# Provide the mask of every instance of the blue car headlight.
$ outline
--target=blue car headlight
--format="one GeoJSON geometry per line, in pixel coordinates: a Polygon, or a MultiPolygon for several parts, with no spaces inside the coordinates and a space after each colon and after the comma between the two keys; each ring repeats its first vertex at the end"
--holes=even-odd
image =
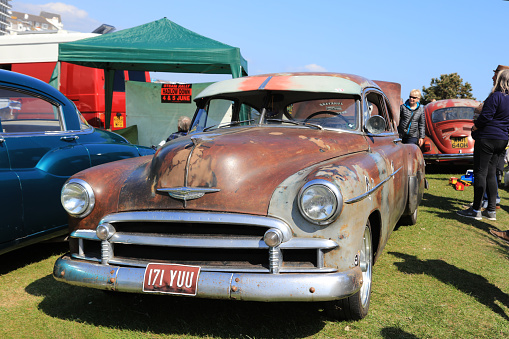
{"type": "Polygon", "coordinates": [[[70,179],[63,187],[61,191],[61,202],[64,208],[70,215],[78,218],[82,218],[88,215],[93,210],[95,203],[95,197],[91,186],[86,181],[79,179],[70,179]]]}
{"type": "Polygon", "coordinates": [[[320,225],[327,225],[333,222],[341,213],[343,205],[343,198],[338,188],[330,182],[322,179],[316,179],[306,183],[299,192],[298,201],[299,210],[305,219],[313,223],[320,225]]]}

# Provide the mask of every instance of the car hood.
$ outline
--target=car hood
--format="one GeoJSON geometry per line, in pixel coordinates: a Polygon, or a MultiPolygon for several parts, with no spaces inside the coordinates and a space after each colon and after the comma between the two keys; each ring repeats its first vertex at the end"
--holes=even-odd
{"type": "Polygon", "coordinates": [[[176,139],[162,147],[154,156],[150,165],[144,169],[140,168],[129,176],[121,189],[118,211],[183,209],[244,213],[251,214],[266,215],[270,200],[275,189],[284,179],[300,170],[325,160],[356,152],[367,151],[367,143],[362,134],[301,128],[269,127],[249,127],[241,128],[220,129],[213,132],[197,133],[176,139]],[[165,189],[182,188],[207,188],[215,190],[199,198],[185,201],[171,197],[165,189]]]}

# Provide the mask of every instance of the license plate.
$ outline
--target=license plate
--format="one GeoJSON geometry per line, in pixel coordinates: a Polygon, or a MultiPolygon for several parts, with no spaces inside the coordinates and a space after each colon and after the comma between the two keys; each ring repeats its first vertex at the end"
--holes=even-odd
{"type": "Polygon", "coordinates": [[[175,294],[186,295],[196,295],[198,278],[200,271],[200,267],[194,266],[171,264],[159,264],[151,263],[147,265],[144,276],[143,288],[143,292],[151,292],[175,294]]]}
{"type": "Polygon", "coordinates": [[[468,148],[468,141],[467,137],[463,137],[459,138],[451,138],[452,148],[468,148]]]}

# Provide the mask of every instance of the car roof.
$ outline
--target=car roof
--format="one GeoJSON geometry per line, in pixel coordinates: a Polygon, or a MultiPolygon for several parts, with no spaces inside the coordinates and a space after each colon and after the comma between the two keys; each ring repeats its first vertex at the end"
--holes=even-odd
{"type": "Polygon", "coordinates": [[[371,87],[380,89],[376,83],[363,77],[355,75],[342,73],[320,73],[303,72],[299,73],[278,73],[258,75],[238,78],[222,81],[212,84],[197,95],[196,100],[217,95],[229,93],[228,94],[251,91],[294,91],[307,92],[345,94],[361,95],[364,88],[371,87]]]}
{"type": "Polygon", "coordinates": [[[12,87],[37,93],[53,99],[61,104],[65,105],[69,104],[69,100],[63,94],[53,87],[45,82],[33,77],[26,75],[10,71],[0,69],[0,85],[12,87]]]}
{"type": "Polygon", "coordinates": [[[443,100],[438,100],[430,103],[425,106],[426,111],[431,112],[435,111],[435,110],[443,108],[456,107],[476,107],[481,103],[477,101],[472,99],[445,99],[443,100]]]}

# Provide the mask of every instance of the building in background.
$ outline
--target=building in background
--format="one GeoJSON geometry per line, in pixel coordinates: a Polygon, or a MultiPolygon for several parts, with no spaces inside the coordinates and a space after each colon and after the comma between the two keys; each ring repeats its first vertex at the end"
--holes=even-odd
{"type": "Polygon", "coordinates": [[[8,28],[10,24],[8,21],[11,15],[11,9],[12,7],[10,3],[10,0],[0,0],[0,35],[10,34],[8,32],[8,28]]]}
{"type": "MultiPolygon", "coordinates": [[[[40,15],[36,15],[14,11],[11,11],[11,16],[7,20],[9,24],[8,25],[9,34],[22,34],[39,32],[43,32],[47,33],[56,32],[63,30],[63,25],[60,14],[56,14],[48,12],[41,11],[40,15]]],[[[1,2],[6,0],[0,0],[1,2]]]]}

